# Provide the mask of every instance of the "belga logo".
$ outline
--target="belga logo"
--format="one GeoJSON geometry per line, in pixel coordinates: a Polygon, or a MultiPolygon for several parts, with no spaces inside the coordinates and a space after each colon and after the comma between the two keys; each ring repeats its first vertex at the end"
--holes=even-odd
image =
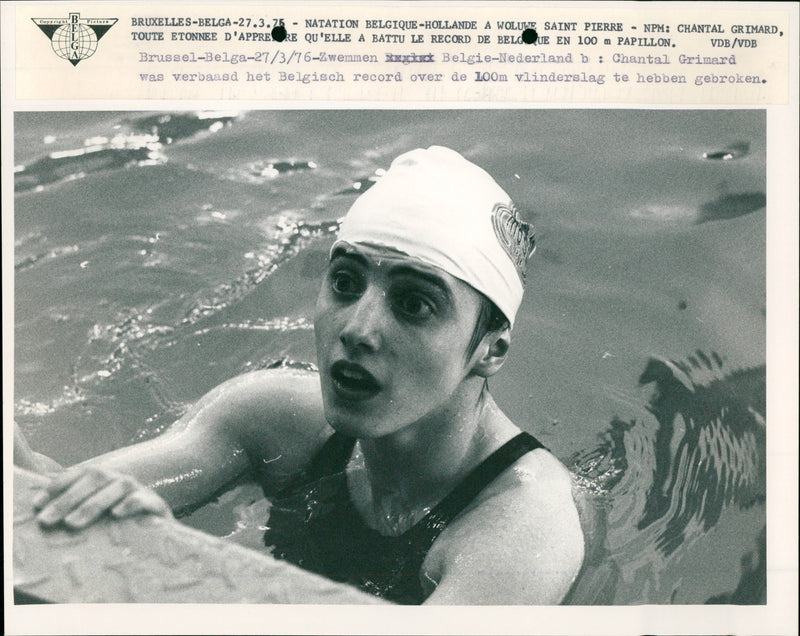
{"type": "Polygon", "coordinates": [[[68,61],[75,67],[81,60],[91,57],[96,52],[99,39],[119,20],[115,18],[81,18],[79,13],[70,13],[68,18],[32,18],[33,21],[51,41],[52,48],[58,56],[68,61]]]}

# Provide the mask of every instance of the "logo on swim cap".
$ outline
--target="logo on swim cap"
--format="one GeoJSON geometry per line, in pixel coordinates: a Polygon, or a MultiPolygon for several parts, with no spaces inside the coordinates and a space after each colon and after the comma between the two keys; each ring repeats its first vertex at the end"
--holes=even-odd
{"type": "Polygon", "coordinates": [[[497,203],[494,207],[491,214],[493,227],[499,243],[513,262],[522,282],[525,283],[527,259],[535,252],[535,232],[532,225],[521,220],[513,203],[509,204],[497,203]]]}

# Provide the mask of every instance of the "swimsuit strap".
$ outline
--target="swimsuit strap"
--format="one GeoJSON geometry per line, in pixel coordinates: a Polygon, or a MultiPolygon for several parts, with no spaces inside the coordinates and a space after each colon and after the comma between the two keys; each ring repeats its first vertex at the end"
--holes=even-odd
{"type": "MultiPolygon", "coordinates": [[[[540,448],[547,449],[542,443],[529,433],[521,432],[493,452],[477,466],[414,527],[439,531],[460,513],[486,486],[521,457],[530,451],[540,448]]],[[[345,471],[357,439],[334,432],[313,459],[303,482],[307,483],[345,471]]]]}
{"type": "Polygon", "coordinates": [[[356,442],[355,438],[334,432],[327,440],[314,457],[307,471],[305,481],[310,482],[344,471],[350,459],[356,442]]]}
{"type": "Polygon", "coordinates": [[[540,448],[547,450],[545,446],[529,433],[521,432],[496,450],[485,459],[470,473],[421,521],[419,525],[429,530],[440,530],[457,516],[491,482],[521,457],[530,451],[540,448]]]}

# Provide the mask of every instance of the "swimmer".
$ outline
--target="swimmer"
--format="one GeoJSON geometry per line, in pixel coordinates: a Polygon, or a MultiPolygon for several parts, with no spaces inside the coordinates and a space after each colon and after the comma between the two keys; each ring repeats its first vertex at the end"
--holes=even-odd
{"type": "Polygon", "coordinates": [[[522,432],[493,400],[487,380],[501,369],[509,352],[513,323],[522,299],[526,262],[534,248],[533,229],[519,218],[508,196],[486,172],[451,149],[435,147],[410,151],[395,159],[384,176],[356,200],[342,223],[317,300],[314,321],[318,374],[288,369],[255,371],[232,379],[213,389],[159,437],[103,455],[56,474],[34,500],[40,524],[83,528],[103,516],[121,517],[142,513],[170,515],[192,510],[243,479],[256,480],[273,503],[264,540],[274,556],[402,604],[557,604],[563,600],[583,563],[584,539],[567,469],[531,435],[522,432]]]}

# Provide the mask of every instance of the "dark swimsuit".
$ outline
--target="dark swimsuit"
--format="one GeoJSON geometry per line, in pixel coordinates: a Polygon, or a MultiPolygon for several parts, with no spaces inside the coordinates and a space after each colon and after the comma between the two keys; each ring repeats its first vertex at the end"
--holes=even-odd
{"type": "Polygon", "coordinates": [[[386,536],[367,526],[350,499],[345,470],[353,450],[356,439],[334,433],[314,458],[309,468],[296,483],[282,491],[273,500],[264,541],[267,546],[274,546],[274,556],[337,581],[351,583],[365,591],[399,604],[421,604],[427,596],[420,582],[420,572],[425,556],[440,533],[489,483],[526,453],[544,446],[530,434],[523,432],[510,440],[485,459],[419,522],[400,536],[386,536]]]}

